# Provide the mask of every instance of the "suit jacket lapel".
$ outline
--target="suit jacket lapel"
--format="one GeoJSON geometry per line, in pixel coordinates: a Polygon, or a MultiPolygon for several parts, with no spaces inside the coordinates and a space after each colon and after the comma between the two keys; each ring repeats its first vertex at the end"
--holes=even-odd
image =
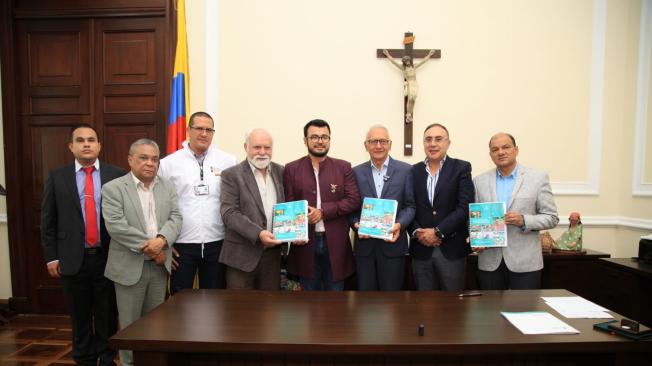
{"type": "Polygon", "coordinates": [[[131,173],[127,173],[123,178],[123,181],[125,185],[125,190],[134,208],[140,222],[142,231],[146,233],[146,227],[140,199],[138,195],[136,186],[131,173]]]}
{"type": "MultiPolygon", "coordinates": [[[[386,176],[387,178],[383,177],[384,182],[380,197],[377,198],[380,198],[385,197],[391,181],[391,177],[393,176],[394,168],[393,159],[392,161],[391,156],[388,161],[388,164],[386,176]]],[[[375,186],[374,189],[375,191],[375,186]]]]}
{"type": "Polygon", "coordinates": [[[435,189],[433,201],[433,207],[439,193],[440,193],[445,182],[448,182],[448,176],[450,175],[453,168],[452,165],[453,163],[452,158],[446,157],[446,160],[440,170],[435,189]]]}
{"type": "Polygon", "coordinates": [[[256,180],[254,174],[251,169],[247,160],[242,163],[242,169],[243,179],[247,188],[250,192],[259,211],[265,216],[264,208],[256,180]]]}
{"type": "Polygon", "coordinates": [[[270,164],[270,168],[269,170],[272,174],[271,176],[274,183],[275,188],[276,192],[276,196],[277,202],[284,202],[285,200],[283,188],[281,181],[282,176],[281,169],[277,169],[275,165],[270,164]]]}
{"type": "Polygon", "coordinates": [[[431,207],[434,205],[430,203],[430,199],[428,196],[427,182],[428,178],[428,174],[426,170],[426,163],[422,162],[417,169],[417,174],[415,178],[414,186],[416,187],[415,190],[421,190],[426,193],[423,195],[427,198],[426,200],[427,204],[431,207]]]}
{"type": "Polygon", "coordinates": [[[518,172],[514,186],[513,191],[511,192],[509,204],[507,209],[509,210],[510,206],[511,207],[515,197],[520,189],[524,179],[525,172],[519,166],[518,172]]]}
{"type": "Polygon", "coordinates": [[[498,201],[496,187],[496,182],[497,178],[496,177],[497,171],[496,171],[493,176],[490,177],[487,182],[489,186],[490,198],[490,202],[496,202],[498,201]]]}
{"type": "Polygon", "coordinates": [[[64,177],[65,182],[66,186],[69,191],[70,195],[74,198],[74,206],[78,211],[80,215],[83,215],[77,186],[75,166],[74,163],[67,168],[64,177]]]}
{"type": "MultiPolygon", "coordinates": [[[[369,188],[373,195],[373,197],[378,198],[377,196],[376,189],[373,177],[373,171],[372,162],[370,161],[367,163],[369,164],[365,170],[365,177],[369,188]]],[[[364,196],[360,198],[364,199],[364,196]]]]}

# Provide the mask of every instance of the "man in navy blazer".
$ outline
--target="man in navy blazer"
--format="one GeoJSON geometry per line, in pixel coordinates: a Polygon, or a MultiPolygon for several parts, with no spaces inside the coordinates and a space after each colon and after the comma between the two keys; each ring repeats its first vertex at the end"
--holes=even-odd
{"type": "Polygon", "coordinates": [[[100,365],[113,365],[116,352],[109,346],[109,339],[116,331],[117,311],[113,282],[104,277],[110,238],[101,215],[101,186],[125,174],[123,169],[99,161],[98,157],[101,150],[99,136],[92,125],[80,124],[72,128],[68,146],[76,161],[72,163],[50,171],[43,193],[41,228],[41,239],[49,275],[54,278],[60,278],[69,310],[72,326],[72,359],[80,365],[100,365]]]}
{"type": "Polygon", "coordinates": [[[353,168],[361,198],[369,197],[396,200],[397,204],[396,222],[393,226],[391,240],[384,240],[358,234],[360,215],[359,210],[350,217],[356,232],[354,250],[359,290],[368,291],[380,290],[385,291],[397,291],[402,289],[404,278],[405,256],[408,249],[408,237],[406,230],[413,219],[415,214],[415,208],[411,168],[409,164],[392,159],[389,155],[392,143],[386,126],[376,125],[369,129],[364,143],[366,151],[370,154],[370,160],[353,168]]]}
{"type": "Polygon", "coordinates": [[[470,247],[466,240],[468,236],[468,204],[474,201],[474,187],[471,176],[471,166],[469,162],[446,156],[450,143],[449,134],[446,126],[436,123],[428,126],[424,132],[424,148],[427,158],[423,161],[412,166],[416,206],[416,215],[410,230],[415,240],[411,242],[410,251],[417,290],[442,290],[455,291],[464,289],[464,280],[466,257],[470,252],[470,247]]]}

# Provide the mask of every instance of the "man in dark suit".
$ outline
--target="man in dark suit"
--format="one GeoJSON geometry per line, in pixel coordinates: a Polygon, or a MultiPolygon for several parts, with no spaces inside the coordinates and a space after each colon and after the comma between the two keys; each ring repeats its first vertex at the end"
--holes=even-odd
{"type": "Polygon", "coordinates": [[[427,158],[423,161],[412,166],[416,206],[416,214],[411,229],[414,239],[409,247],[417,290],[444,290],[455,291],[464,289],[464,280],[466,257],[470,252],[470,247],[466,240],[468,236],[468,204],[474,200],[474,188],[471,176],[471,166],[469,162],[447,156],[447,151],[450,145],[449,133],[445,126],[436,123],[428,126],[424,132],[424,148],[427,158]]]}
{"type": "Polygon", "coordinates": [[[360,198],[351,164],[342,160],[327,157],[330,146],[330,127],[326,121],[317,119],[309,122],[304,126],[304,143],[308,149],[308,156],[301,158],[286,165],[284,176],[285,194],[286,201],[308,200],[309,242],[303,245],[293,244],[288,255],[287,269],[289,273],[299,276],[302,288],[306,290],[328,290],[341,291],[344,287],[344,280],[354,272],[353,256],[350,241],[348,216],[359,209],[360,198]]]}
{"type": "Polygon", "coordinates": [[[244,145],[248,158],[241,163],[222,172],[221,179],[221,215],[226,227],[226,233],[220,256],[220,262],[226,264],[226,283],[228,289],[247,289],[280,290],[281,242],[275,239],[272,229],[273,205],[279,202],[284,202],[283,180],[283,166],[271,162],[273,142],[270,133],[263,129],[255,129],[247,134],[244,145]]]}
{"type": "Polygon", "coordinates": [[[97,160],[101,147],[97,133],[91,125],[79,125],[72,128],[69,148],[75,158],[75,162],[50,172],[43,194],[41,228],[42,240],[48,272],[51,277],[61,279],[72,322],[73,346],[72,356],[76,363],[83,365],[97,365],[99,360],[99,365],[113,365],[116,352],[109,347],[108,339],[116,332],[116,304],[113,282],[104,277],[104,273],[110,239],[101,216],[101,187],[106,183],[125,174],[123,170],[97,160]]]}
{"type": "MultiPolygon", "coordinates": [[[[361,198],[369,197],[396,200],[397,204],[396,222],[392,228],[392,240],[383,240],[356,233],[354,249],[355,254],[358,284],[358,290],[369,291],[377,290],[388,291],[397,291],[402,289],[404,278],[405,256],[408,249],[408,239],[406,230],[413,219],[415,214],[415,207],[413,191],[413,182],[410,165],[406,163],[392,159],[389,155],[392,145],[387,128],[378,124],[369,129],[364,144],[366,149],[370,156],[370,160],[353,168],[361,198]]],[[[350,217],[355,229],[359,229],[360,211],[350,217]]]]}

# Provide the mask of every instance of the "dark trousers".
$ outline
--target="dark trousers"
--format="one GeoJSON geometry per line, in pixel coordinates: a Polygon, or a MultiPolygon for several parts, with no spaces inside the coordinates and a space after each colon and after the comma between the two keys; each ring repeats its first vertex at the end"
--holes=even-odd
{"type": "Polygon", "coordinates": [[[485,271],[479,270],[478,274],[478,278],[481,289],[486,290],[503,290],[512,289],[516,290],[523,289],[537,289],[541,288],[541,270],[520,273],[510,271],[507,267],[503,259],[497,269],[493,271],[485,271]]]}
{"type": "Polygon", "coordinates": [[[372,253],[368,256],[356,256],[356,268],[358,283],[358,289],[361,291],[399,291],[403,288],[405,265],[405,256],[403,255],[396,257],[388,257],[383,254],[382,245],[392,245],[381,241],[378,243],[374,243],[374,247],[372,253]]]}
{"type": "Polygon", "coordinates": [[[344,281],[333,281],[331,265],[328,251],[328,247],[326,237],[324,234],[316,234],[313,242],[314,254],[314,276],[312,279],[306,278],[300,278],[300,282],[303,290],[310,291],[343,291],[344,287],[344,281]]]}
{"type": "Polygon", "coordinates": [[[225,265],[219,262],[219,258],[222,246],[223,240],[203,244],[203,249],[201,243],[175,243],[174,247],[179,254],[179,257],[175,258],[178,263],[177,269],[172,272],[170,283],[171,293],[174,294],[183,289],[192,288],[196,272],[198,273],[199,281],[199,288],[204,289],[224,289],[226,286],[225,269],[225,265]]]}
{"type": "Polygon", "coordinates": [[[412,258],[412,265],[415,283],[418,291],[424,291],[440,290],[443,291],[459,291],[464,290],[466,257],[451,259],[446,258],[439,247],[434,247],[431,258],[423,260],[422,259],[412,258]]]}
{"type": "Polygon", "coordinates": [[[281,246],[275,247],[264,250],[259,262],[255,269],[249,273],[233,267],[227,266],[226,273],[227,288],[237,290],[251,290],[255,289],[264,290],[280,290],[280,275],[281,253],[281,246]]]}
{"type": "Polygon", "coordinates": [[[84,365],[97,365],[99,357],[99,365],[115,365],[114,360],[117,352],[109,347],[109,338],[116,333],[117,323],[117,311],[114,286],[112,281],[103,276],[107,259],[101,252],[101,248],[86,249],[80,270],[76,275],[60,277],[71,318],[73,339],[72,344],[72,356],[75,362],[84,365]]]}

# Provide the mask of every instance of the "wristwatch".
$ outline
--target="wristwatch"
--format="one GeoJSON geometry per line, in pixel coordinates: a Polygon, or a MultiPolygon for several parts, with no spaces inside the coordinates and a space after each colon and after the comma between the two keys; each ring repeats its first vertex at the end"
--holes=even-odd
{"type": "Polygon", "coordinates": [[[445,237],[444,235],[438,227],[436,227],[434,228],[436,237],[437,237],[443,240],[445,237]]]}
{"type": "Polygon", "coordinates": [[[165,244],[163,245],[165,246],[169,245],[168,244],[166,237],[163,235],[159,234],[155,237],[158,238],[159,238],[163,239],[165,244]]]}

